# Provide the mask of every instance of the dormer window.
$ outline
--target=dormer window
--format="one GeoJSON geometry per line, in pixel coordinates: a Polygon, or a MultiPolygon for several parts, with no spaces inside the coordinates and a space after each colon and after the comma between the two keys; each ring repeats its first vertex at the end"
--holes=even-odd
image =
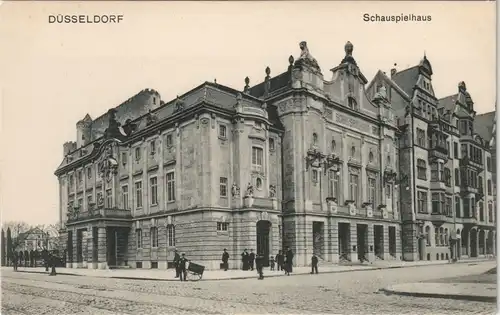
{"type": "Polygon", "coordinates": [[[355,99],[352,97],[348,97],[348,107],[353,110],[357,108],[357,104],[355,99]]]}

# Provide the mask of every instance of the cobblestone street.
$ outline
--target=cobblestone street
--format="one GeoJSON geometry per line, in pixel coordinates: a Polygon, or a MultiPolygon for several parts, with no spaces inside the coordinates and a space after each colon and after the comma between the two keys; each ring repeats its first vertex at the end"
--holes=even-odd
{"type": "Polygon", "coordinates": [[[310,314],[314,313],[355,314],[495,314],[496,304],[487,303],[441,299],[388,296],[377,291],[388,285],[481,273],[495,266],[495,261],[475,264],[457,264],[368,271],[356,271],[344,273],[311,275],[270,278],[260,281],[256,279],[190,282],[155,281],[111,279],[77,276],[59,276],[53,277],[43,274],[15,273],[7,270],[2,273],[2,314],[206,314],[279,313],[310,314]]]}

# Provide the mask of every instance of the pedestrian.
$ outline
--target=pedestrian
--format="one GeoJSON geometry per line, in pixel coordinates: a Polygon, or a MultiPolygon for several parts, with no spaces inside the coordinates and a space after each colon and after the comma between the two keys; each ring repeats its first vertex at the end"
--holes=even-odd
{"type": "Polygon", "coordinates": [[[242,270],[248,270],[249,265],[248,261],[249,259],[249,255],[246,248],[243,252],[241,255],[242,266],[242,270]]]}
{"type": "Polygon", "coordinates": [[[187,275],[187,271],[186,269],[188,260],[185,256],[185,252],[184,254],[183,252],[178,262],[179,269],[179,273],[180,281],[187,281],[186,277],[187,275]]]}
{"type": "Polygon", "coordinates": [[[18,265],[19,261],[18,252],[16,251],[14,251],[12,255],[13,268],[15,272],[16,271],[18,270],[18,265]]]}
{"type": "Polygon", "coordinates": [[[285,268],[285,274],[289,276],[292,271],[293,273],[293,259],[294,255],[292,251],[288,246],[286,252],[285,268]]]}
{"type": "Polygon", "coordinates": [[[278,254],[276,256],[275,261],[276,259],[277,269],[278,271],[283,270],[284,266],[284,257],[282,253],[282,250],[279,250],[278,254]]]}
{"type": "Polygon", "coordinates": [[[45,271],[49,272],[49,258],[48,251],[44,248],[42,251],[42,256],[44,263],[45,271]]]}
{"type": "Polygon", "coordinates": [[[253,249],[251,249],[250,252],[248,259],[249,257],[249,266],[252,272],[254,269],[254,265],[255,257],[256,257],[254,252],[253,254],[253,249]]]}
{"type": "Polygon", "coordinates": [[[228,269],[228,261],[230,256],[229,255],[226,248],[224,248],[222,256],[222,259],[224,271],[227,271],[228,269]]]}
{"type": "Polygon", "coordinates": [[[311,269],[311,274],[315,274],[314,273],[318,274],[318,257],[313,253],[311,260],[311,265],[312,271],[311,269]]]}
{"type": "Polygon", "coordinates": [[[263,270],[263,263],[264,258],[263,254],[258,254],[255,259],[256,268],[259,276],[258,280],[262,280],[264,279],[263,270]]]}
{"type": "Polygon", "coordinates": [[[275,267],[275,261],[273,256],[271,256],[270,259],[270,270],[273,271],[274,271],[275,267]]]}
{"type": "Polygon", "coordinates": [[[49,263],[51,267],[51,271],[49,275],[50,276],[56,276],[56,256],[52,254],[50,254],[49,261],[49,263]]]}
{"type": "Polygon", "coordinates": [[[179,262],[181,257],[180,256],[176,248],[174,251],[174,253],[175,253],[173,261],[174,267],[176,271],[176,275],[175,278],[176,278],[180,277],[180,273],[179,262]]]}

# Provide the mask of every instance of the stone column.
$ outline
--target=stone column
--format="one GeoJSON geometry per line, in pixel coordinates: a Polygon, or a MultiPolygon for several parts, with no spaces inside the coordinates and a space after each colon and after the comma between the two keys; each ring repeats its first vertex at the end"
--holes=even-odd
{"type": "Polygon", "coordinates": [[[91,225],[89,225],[87,229],[87,268],[90,269],[95,269],[95,267],[93,265],[93,246],[94,242],[93,237],[93,230],[91,225]]]}
{"type": "Polygon", "coordinates": [[[470,259],[471,255],[471,242],[470,238],[471,234],[471,230],[468,230],[466,233],[467,237],[466,246],[467,251],[467,255],[470,259]]]}
{"type": "Polygon", "coordinates": [[[107,232],[105,227],[98,227],[98,251],[97,268],[100,269],[106,269],[108,268],[107,263],[107,232]]]}
{"type": "Polygon", "coordinates": [[[476,257],[479,257],[480,253],[479,244],[480,243],[479,240],[480,235],[479,230],[480,229],[476,229],[475,247],[476,249],[476,257]]]}
{"type": "Polygon", "coordinates": [[[492,232],[492,246],[491,244],[492,248],[491,251],[494,256],[496,256],[496,232],[494,231],[490,231],[491,234],[492,232]]]}

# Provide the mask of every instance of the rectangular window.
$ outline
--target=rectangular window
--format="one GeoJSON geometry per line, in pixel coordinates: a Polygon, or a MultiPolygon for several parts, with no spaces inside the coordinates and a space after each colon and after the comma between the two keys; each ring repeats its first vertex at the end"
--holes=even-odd
{"type": "Polygon", "coordinates": [[[217,231],[228,231],[229,223],[225,222],[217,222],[217,231]]]}
{"type": "Polygon", "coordinates": [[[452,216],[452,202],[453,202],[451,197],[446,197],[446,198],[445,215],[448,216],[452,216]]]}
{"type": "Polygon", "coordinates": [[[489,222],[493,222],[493,215],[494,217],[493,210],[493,204],[489,203],[488,206],[488,220],[489,222]]]}
{"type": "Polygon", "coordinates": [[[78,182],[81,183],[83,180],[82,172],[80,169],[77,173],[78,182]]]}
{"type": "Polygon", "coordinates": [[[227,136],[227,130],[226,126],[222,125],[219,125],[219,137],[225,139],[227,136]]]}
{"type": "Polygon", "coordinates": [[[431,166],[431,181],[439,181],[439,168],[438,163],[432,163],[431,166]]]}
{"type": "Polygon", "coordinates": [[[155,248],[158,247],[158,228],[156,227],[151,227],[150,231],[151,243],[151,247],[155,248]]]}
{"type": "Polygon", "coordinates": [[[358,204],[359,206],[359,201],[358,182],[359,178],[357,174],[352,174],[352,173],[348,176],[350,176],[350,180],[349,183],[350,187],[349,192],[349,200],[353,200],[357,206],[358,204]]]}
{"type": "Polygon", "coordinates": [[[426,139],[425,130],[418,128],[417,129],[417,145],[422,147],[425,148],[426,146],[426,139]]]}
{"type": "Polygon", "coordinates": [[[142,231],[141,229],[137,229],[136,232],[136,244],[138,249],[142,248],[143,244],[142,239],[142,231]]]}
{"type": "Polygon", "coordinates": [[[135,183],[135,191],[136,203],[136,207],[137,209],[142,208],[143,203],[142,202],[142,181],[139,181],[135,183]]]}
{"type": "Polygon", "coordinates": [[[426,163],[424,160],[420,159],[418,159],[417,162],[417,178],[422,180],[426,180],[426,163]]]}
{"type": "Polygon", "coordinates": [[[92,178],[92,169],[93,168],[89,167],[87,169],[87,178],[90,179],[92,178]]]}
{"type": "Polygon", "coordinates": [[[168,242],[168,246],[171,247],[175,246],[175,226],[173,225],[168,225],[167,228],[168,242]]]}
{"type": "Polygon", "coordinates": [[[456,218],[460,218],[461,217],[460,204],[460,197],[456,196],[455,197],[455,214],[456,218]]]}
{"type": "Polygon", "coordinates": [[[419,214],[420,213],[428,213],[427,204],[427,192],[419,191],[418,190],[417,197],[418,205],[417,205],[419,214]]]}
{"type": "Polygon", "coordinates": [[[122,203],[123,209],[129,209],[129,202],[128,197],[129,199],[128,185],[124,185],[123,187],[122,185],[122,203]]]}
{"type": "Polygon", "coordinates": [[[166,136],[166,146],[168,147],[172,147],[173,145],[173,138],[171,134],[170,134],[166,136]]]}
{"type": "Polygon", "coordinates": [[[440,205],[441,207],[440,193],[432,193],[432,213],[435,214],[440,214],[441,212],[441,210],[440,205]]]}
{"type": "Polygon", "coordinates": [[[142,148],[138,147],[136,148],[135,149],[135,160],[138,161],[141,159],[141,149],[142,148]]]}
{"type": "Polygon", "coordinates": [[[459,157],[458,148],[458,143],[456,142],[454,142],[453,147],[454,151],[453,149],[454,154],[453,152],[454,156],[452,156],[456,159],[460,158],[459,157]]]}
{"type": "Polygon", "coordinates": [[[259,147],[252,147],[252,164],[255,166],[263,166],[263,149],[259,147]]]}
{"type": "Polygon", "coordinates": [[[489,180],[487,182],[487,191],[488,195],[492,195],[492,182],[493,181],[489,180]]]}
{"type": "Polygon", "coordinates": [[[466,218],[470,218],[470,199],[468,198],[464,198],[463,201],[463,213],[464,213],[463,217],[466,218]]]}
{"type": "Polygon", "coordinates": [[[329,196],[335,198],[337,198],[337,202],[339,202],[340,192],[340,171],[329,170],[329,196]]]}
{"type": "Polygon", "coordinates": [[[270,151],[274,151],[275,149],[275,139],[273,138],[269,138],[269,149],[270,151]]]}
{"type": "Polygon", "coordinates": [[[369,201],[372,205],[372,207],[374,207],[376,203],[376,179],[372,177],[369,177],[368,180],[368,203],[369,201]]]}
{"type": "Polygon", "coordinates": [[[150,204],[153,205],[157,205],[158,203],[158,193],[157,187],[158,189],[157,182],[157,177],[151,177],[150,180],[150,204]]]}
{"type": "Polygon", "coordinates": [[[155,154],[156,150],[156,143],[154,140],[150,142],[150,154],[153,155],[155,154]]]}
{"type": "Polygon", "coordinates": [[[487,170],[491,172],[492,170],[492,165],[491,161],[492,163],[491,157],[487,157],[487,170]]]}
{"type": "Polygon", "coordinates": [[[223,197],[227,197],[227,178],[223,177],[220,177],[220,196],[223,197]]]}
{"type": "Polygon", "coordinates": [[[166,174],[166,182],[167,196],[167,200],[168,202],[175,201],[175,177],[174,172],[170,172],[166,174]]]}
{"type": "Polygon", "coordinates": [[[106,206],[107,208],[111,208],[113,207],[112,196],[112,189],[107,189],[106,192],[106,206]]]}
{"type": "Polygon", "coordinates": [[[318,173],[319,172],[315,169],[313,170],[312,171],[312,181],[313,183],[317,183],[319,178],[318,173]]]}
{"type": "Polygon", "coordinates": [[[128,156],[127,152],[122,152],[121,155],[121,159],[122,165],[126,165],[128,161],[128,156]]]}

